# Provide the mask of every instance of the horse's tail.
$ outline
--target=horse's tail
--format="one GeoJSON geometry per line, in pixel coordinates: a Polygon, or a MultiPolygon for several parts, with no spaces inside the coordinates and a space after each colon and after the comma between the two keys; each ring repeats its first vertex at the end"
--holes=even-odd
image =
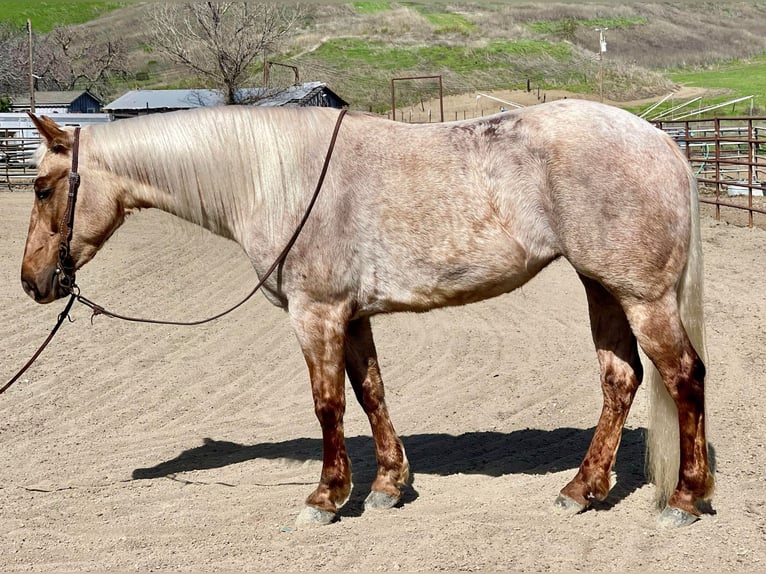
{"type": "MultiPolygon", "coordinates": [[[[680,446],[678,416],[676,405],[670,396],[657,370],[650,361],[646,361],[646,377],[649,389],[649,423],[647,441],[647,455],[646,462],[648,479],[657,486],[657,503],[663,507],[675,489],[678,481],[680,460],[680,446]]],[[[690,168],[688,171],[691,207],[690,211],[691,217],[690,238],[687,262],[677,290],[681,318],[690,341],[701,358],[706,362],[703,304],[703,274],[702,249],[700,233],[698,191],[695,177],[690,168]]]]}

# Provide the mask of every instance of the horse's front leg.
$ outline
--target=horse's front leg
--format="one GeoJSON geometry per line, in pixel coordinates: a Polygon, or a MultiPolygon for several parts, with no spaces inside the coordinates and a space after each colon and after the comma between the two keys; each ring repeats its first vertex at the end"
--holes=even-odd
{"type": "Polygon", "coordinates": [[[369,317],[353,320],[349,325],[346,340],[346,369],[357,399],[367,416],[370,424],[374,440],[378,470],[369,495],[365,502],[365,510],[374,509],[387,509],[398,503],[402,495],[401,488],[407,483],[409,476],[409,466],[404,449],[391,421],[385,401],[385,394],[369,317]]]}
{"type": "Polygon", "coordinates": [[[297,519],[297,524],[327,524],[333,521],[337,512],[349,498],[352,489],[350,464],[345,445],[343,425],[345,406],[344,346],[349,314],[347,306],[315,303],[296,305],[291,302],[290,313],[294,328],[308,366],[316,415],[321,426],[323,439],[323,465],[319,485],[307,499],[305,507],[297,519]]]}

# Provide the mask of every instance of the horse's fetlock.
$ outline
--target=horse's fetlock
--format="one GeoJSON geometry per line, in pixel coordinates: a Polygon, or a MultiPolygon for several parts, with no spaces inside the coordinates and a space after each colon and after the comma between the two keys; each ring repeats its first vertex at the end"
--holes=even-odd
{"type": "Polygon", "coordinates": [[[606,476],[599,472],[593,476],[589,477],[585,484],[586,486],[586,492],[585,497],[589,500],[595,500],[602,501],[607,497],[611,488],[611,484],[609,475],[606,476]]]}

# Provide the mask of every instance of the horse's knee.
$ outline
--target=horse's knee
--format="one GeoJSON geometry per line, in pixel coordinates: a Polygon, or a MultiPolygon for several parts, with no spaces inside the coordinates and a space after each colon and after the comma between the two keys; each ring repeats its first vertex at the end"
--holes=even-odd
{"type": "Polygon", "coordinates": [[[330,429],[338,427],[342,422],[345,409],[345,399],[338,397],[319,397],[315,399],[314,411],[317,418],[320,424],[323,429],[330,429]]]}
{"type": "Polygon", "coordinates": [[[606,372],[602,378],[602,390],[609,407],[618,413],[626,415],[630,409],[636,392],[641,382],[633,373],[617,372],[606,372]]]}
{"type": "Polygon", "coordinates": [[[630,409],[636,392],[642,381],[643,370],[637,356],[631,361],[620,359],[615,355],[605,353],[600,356],[602,368],[601,379],[601,385],[606,406],[616,413],[626,415],[630,409]]]}

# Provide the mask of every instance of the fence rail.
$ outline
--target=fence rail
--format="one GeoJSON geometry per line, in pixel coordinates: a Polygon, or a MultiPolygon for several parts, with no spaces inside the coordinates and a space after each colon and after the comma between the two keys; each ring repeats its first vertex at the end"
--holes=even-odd
{"type": "Polygon", "coordinates": [[[748,212],[748,225],[753,226],[754,213],[766,214],[766,204],[762,202],[758,206],[753,199],[766,196],[766,117],[739,117],[735,118],[715,118],[703,120],[656,121],[655,125],[670,135],[684,151],[694,171],[701,189],[714,192],[713,199],[702,195],[699,201],[714,205],[716,209],[716,219],[720,218],[721,207],[744,210],[748,212]],[[746,204],[738,204],[732,198],[746,198],[746,204]]]}
{"type": "MultiPolygon", "coordinates": [[[[13,184],[20,184],[31,182],[37,173],[30,163],[37,148],[41,142],[40,137],[27,113],[13,113],[2,112],[0,116],[0,184],[4,184],[11,188],[13,184]]],[[[58,113],[54,116],[58,124],[65,126],[81,126],[107,123],[113,119],[107,114],[81,113],[58,113]]]]}
{"type": "Polygon", "coordinates": [[[0,180],[10,187],[14,183],[24,183],[32,180],[36,174],[36,170],[30,163],[34,153],[40,143],[40,137],[34,128],[17,127],[19,128],[0,128],[0,180]]]}

